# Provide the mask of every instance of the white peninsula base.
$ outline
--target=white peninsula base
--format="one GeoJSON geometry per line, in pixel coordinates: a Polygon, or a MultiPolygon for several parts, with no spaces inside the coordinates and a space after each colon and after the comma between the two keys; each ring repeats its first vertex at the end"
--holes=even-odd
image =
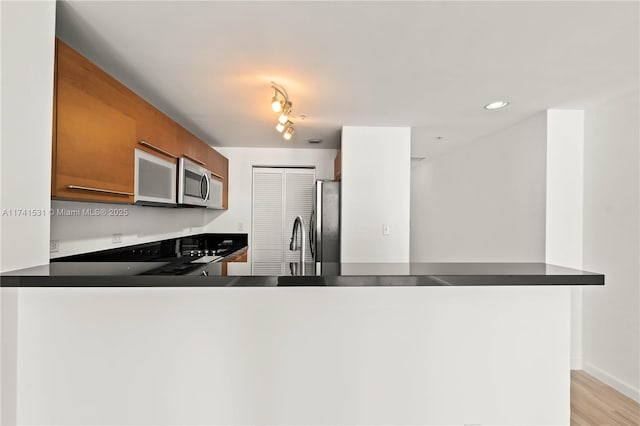
{"type": "Polygon", "coordinates": [[[17,379],[17,420],[19,424],[111,425],[282,424],[460,424],[551,425],[570,424],[570,308],[569,287],[548,286],[479,287],[412,287],[168,288],[19,288],[18,292],[17,379]]]}

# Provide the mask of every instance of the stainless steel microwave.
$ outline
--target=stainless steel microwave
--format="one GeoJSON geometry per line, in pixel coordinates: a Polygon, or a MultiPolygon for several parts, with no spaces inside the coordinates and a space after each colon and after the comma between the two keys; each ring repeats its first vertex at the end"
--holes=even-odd
{"type": "Polygon", "coordinates": [[[198,164],[185,158],[178,158],[178,204],[182,205],[206,207],[216,209],[222,209],[222,183],[216,179],[212,179],[210,171],[198,164]]]}

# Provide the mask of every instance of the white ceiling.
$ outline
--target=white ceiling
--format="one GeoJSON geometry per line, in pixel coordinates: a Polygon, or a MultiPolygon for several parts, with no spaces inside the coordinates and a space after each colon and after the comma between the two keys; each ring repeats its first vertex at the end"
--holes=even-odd
{"type": "Polygon", "coordinates": [[[548,108],[576,108],[638,88],[639,74],[639,2],[269,2],[64,2],[58,2],[57,35],[180,123],[214,146],[305,147],[337,148],[342,125],[412,126],[413,156],[430,156],[506,127],[548,108]],[[296,114],[307,114],[307,119],[295,121],[296,132],[291,142],[285,142],[275,130],[276,116],[270,111],[271,80],[287,88],[296,114]],[[483,104],[502,99],[512,102],[508,109],[484,111],[483,104]],[[308,145],[308,138],[323,138],[322,145],[308,145]],[[435,136],[446,138],[437,143],[435,136]]]}

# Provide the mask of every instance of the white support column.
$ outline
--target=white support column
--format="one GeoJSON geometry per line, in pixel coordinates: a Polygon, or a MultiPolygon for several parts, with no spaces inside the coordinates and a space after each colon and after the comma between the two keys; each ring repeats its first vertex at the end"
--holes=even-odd
{"type": "Polygon", "coordinates": [[[341,262],[382,262],[405,263],[409,262],[410,238],[410,159],[411,129],[407,127],[364,127],[344,126],[342,133],[341,255],[341,262]]]}
{"type": "MultiPolygon", "coordinates": [[[[582,270],[583,236],[583,159],[584,137],[584,110],[547,110],[547,175],[546,208],[546,263],[554,264],[582,270]]],[[[582,368],[582,288],[573,288],[571,295],[571,369],[578,369],[582,368]]]]}

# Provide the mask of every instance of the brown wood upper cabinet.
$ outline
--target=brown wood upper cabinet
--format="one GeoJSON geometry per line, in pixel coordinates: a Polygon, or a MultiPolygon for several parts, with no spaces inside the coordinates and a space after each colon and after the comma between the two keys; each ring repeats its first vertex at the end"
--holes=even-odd
{"type": "Polygon", "coordinates": [[[208,146],[187,130],[180,126],[177,127],[177,137],[178,149],[180,152],[179,156],[184,157],[200,165],[205,167],[207,166],[208,150],[208,146]]]}
{"type": "Polygon", "coordinates": [[[339,181],[341,180],[341,150],[338,150],[337,154],[334,160],[334,180],[339,181]]]}
{"type": "Polygon", "coordinates": [[[133,176],[134,162],[133,149],[136,138],[136,98],[135,94],[62,42],[56,41],[56,75],[54,100],[55,132],[53,136],[53,159],[52,196],[67,199],[120,202],[133,202],[134,181],[133,176]]]}
{"type": "Polygon", "coordinates": [[[212,173],[212,178],[219,180],[223,183],[223,209],[228,209],[228,159],[211,147],[208,153],[207,167],[212,173]]]}
{"type": "Polygon", "coordinates": [[[168,160],[176,159],[179,155],[177,139],[177,131],[178,125],[172,120],[144,100],[140,99],[137,106],[136,129],[137,148],[141,149],[160,156],[168,160]]]}
{"type": "Polygon", "coordinates": [[[212,148],[61,41],[56,39],[56,55],[54,85],[54,108],[52,168],[52,197],[64,199],[132,203],[134,199],[134,149],[141,149],[170,161],[184,156],[212,171],[212,177],[223,181],[223,207],[227,209],[228,191],[228,160],[212,148]]]}

